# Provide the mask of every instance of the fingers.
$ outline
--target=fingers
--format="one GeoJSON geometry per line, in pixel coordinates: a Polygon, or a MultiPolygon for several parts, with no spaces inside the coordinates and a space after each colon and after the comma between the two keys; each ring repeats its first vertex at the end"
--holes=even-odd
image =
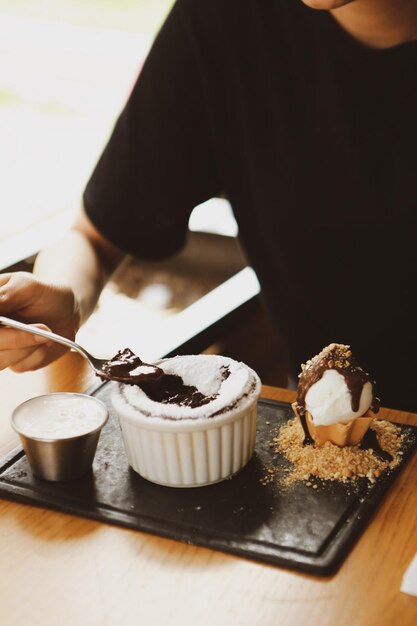
{"type": "MultiPolygon", "coordinates": [[[[48,339],[29,333],[6,327],[0,327],[0,371],[8,367],[16,371],[26,371],[30,369],[37,369],[42,366],[41,363],[45,365],[50,362],[49,355],[54,350],[50,348],[43,350],[38,350],[41,346],[47,348],[48,339]]],[[[35,326],[49,330],[46,326],[42,324],[38,324],[35,326]]]]}
{"type": "MultiPolygon", "coordinates": [[[[79,315],[76,309],[74,295],[70,287],[62,287],[44,282],[35,276],[27,272],[0,273],[0,314],[26,323],[45,321],[47,325],[36,323],[37,327],[49,330],[48,326],[58,334],[69,337],[73,337],[79,321],[79,315]]],[[[15,371],[25,371],[42,367],[50,363],[64,353],[67,349],[35,334],[0,325],[0,370],[10,366],[15,371]]]]}
{"type": "Polygon", "coordinates": [[[9,366],[14,372],[20,373],[39,369],[51,363],[68,350],[66,347],[57,345],[56,343],[52,344],[51,343],[36,347],[30,351],[26,351],[9,366]]]}
{"type": "Polygon", "coordinates": [[[27,358],[36,350],[38,346],[19,350],[4,350],[0,352],[0,371],[9,367],[13,369],[14,365],[22,361],[27,358]]]}
{"type": "Polygon", "coordinates": [[[0,274],[0,313],[5,315],[17,311],[28,303],[33,296],[34,289],[38,288],[38,283],[30,273],[23,272],[8,273],[0,274]]]}
{"type": "Polygon", "coordinates": [[[9,300],[8,291],[8,285],[10,281],[11,275],[10,273],[4,273],[0,275],[0,314],[7,314],[9,309],[8,304],[8,298],[9,300]]]}
{"type": "MultiPolygon", "coordinates": [[[[41,344],[45,344],[48,340],[37,335],[27,332],[14,329],[5,326],[0,327],[0,353],[3,351],[13,351],[17,350],[28,349],[39,346],[41,344]]],[[[42,324],[35,324],[34,326],[48,330],[46,326],[42,324]]]]}
{"type": "Polygon", "coordinates": [[[4,286],[9,281],[12,274],[13,273],[8,272],[6,273],[1,273],[0,276],[0,288],[4,286]]]}

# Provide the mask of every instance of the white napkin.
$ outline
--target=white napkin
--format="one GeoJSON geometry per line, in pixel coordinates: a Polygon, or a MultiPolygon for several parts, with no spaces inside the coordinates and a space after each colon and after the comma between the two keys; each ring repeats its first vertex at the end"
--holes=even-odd
{"type": "Polygon", "coordinates": [[[404,575],[401,586],[401,591],[405,593],[417,596],[417,553],[411,562],[404,575]]]}

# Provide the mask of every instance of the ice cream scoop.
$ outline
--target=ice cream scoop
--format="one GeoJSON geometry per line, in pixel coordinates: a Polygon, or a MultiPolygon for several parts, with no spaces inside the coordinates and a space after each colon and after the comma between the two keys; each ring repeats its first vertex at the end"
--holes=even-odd
{"type": "Polygon", "coordinates": [[[305,433],[305,443],[323,443],[328,439],[340,445],[352,445],[358,443],[368,429],[374,415],[379,409],[379,400],[375,394],[375,382],[358,364],[348,345],[332,343],[302,366],[297,393],[297,400],[292,407],[300,419],[305,433]]]}
{"type": "Polygon", "coordinates": [[[337,423],[341,423],[345,424],[353,419],[364,415],[371,406],[373,398],[373,387],[370,381],[365,382],[361,390],[358,407],[352,408],[352,395],[344,376],[335,369],[329,369],[324,372],[321,378],[310,387],[307,392],[305,398],[305,409],[313,416],[313,420],[316,425],[329,425],[337,423]]]}

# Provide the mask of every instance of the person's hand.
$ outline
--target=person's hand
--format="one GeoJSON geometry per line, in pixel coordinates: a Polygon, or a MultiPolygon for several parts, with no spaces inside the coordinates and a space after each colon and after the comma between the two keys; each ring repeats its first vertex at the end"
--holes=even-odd
{"type": "MultiPolygon", "coordinates": [[[[0,314],[26,323],[31,323],[51,330],[56,333],[74,340],[79,325],[80,318],[77,304],[72,291],[69,287],[46,283],[29,272],[0,273],[0,314]]],[[[20,372],[38,369],[50,363],[67,351],[65,347],[55,342],[50,342],[40,337],[21,331],[1,326],[0,331],[0,370],[10,367],[13,371],[20,372]]]]}

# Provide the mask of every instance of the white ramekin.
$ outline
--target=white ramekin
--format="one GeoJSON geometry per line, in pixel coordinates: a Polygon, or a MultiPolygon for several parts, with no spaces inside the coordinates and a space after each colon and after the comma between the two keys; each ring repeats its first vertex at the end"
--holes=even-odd
{"type": "Polygon", "coordinates": [[[208,485],[229,478],[245,466],[252,456],[254,451],[256,435],[257,403],[261,389],[261,383],[256,373],[250,370],[253,375],[254,385],[250,392],[241,399],[236,406],[222,414],[202,419],[161,419],[141,413],[138,406],[133,412],[123,399],[120,390],[123,386],[116,386],[111,397],[112,404],[119,418],[125,449],[130,466],[145,479],[161,485],[176,487],[192,487],[208,485]]]}

